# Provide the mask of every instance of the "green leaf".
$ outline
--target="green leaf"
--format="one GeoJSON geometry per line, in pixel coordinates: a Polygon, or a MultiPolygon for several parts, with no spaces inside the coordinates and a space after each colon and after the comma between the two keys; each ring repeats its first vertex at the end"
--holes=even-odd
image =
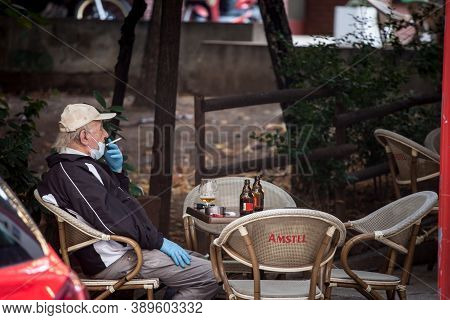
{"type": "Polygon", "coordinates": [[[117,118],[124,121],[129,121],[128,118],[120,114],[119,114],[115,117],[117,118]]]}
{"type": "Polygon", "coordinates": [[[113,106],[110,108],[108,109],[112,112],[116,112],[121,113],[124,111],[124,107],[122,106],[113,106]]]}
{"type": "Polygon", "coordinates": [[[130,164],[125,162],[123,165],[123,168],[128,171],[130,172],[134,172],[135,171],[135,167],[130,164]]]}
{"type": "Polygon", "coordinates": [[[107,107],[106,101],[99,91],[95,90],[94,89],[93,94],[94,96],[97,101],[103,108],[104,109],[108,108],[107,107]]]}
{"type": "Polygon", "coordinates": [[[140,187],[136,184],[132,183],[130,183],[129,188],[130,194],[134,197],[138,197],[144,195],[142,188],[140,187]]]}

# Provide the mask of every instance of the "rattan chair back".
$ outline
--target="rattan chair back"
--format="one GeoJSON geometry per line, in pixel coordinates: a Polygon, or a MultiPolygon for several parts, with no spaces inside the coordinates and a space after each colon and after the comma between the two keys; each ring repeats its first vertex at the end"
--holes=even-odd
{"type": "Polygon", "coordinates": [[[417,156],[417,162],[416,173],[418,182],[427,180],[439,176],[440,164],[440,158],[438,154],[407,138],[394,132],[382,129],[376,129],[374,134],[379,143],[383,145],[387,153],[392,153],[392,158],[396,165],[397,170],[395,178],[398,184],[411,184],[411,168],[413,155],[417,156]]]}
{"type": "Polygon", "coordinates": [[[59,226],[59,238],[60,240],[61,252],[66,263],[70,265],[68,259],[66,262],[66,257],[71,251],[75,251],[99,241],[104,240],[109,240],[110,236],[103,233],[89,226],[61,208],[43,200],[40,196],[37,190],[35,190],[34,195],[38,202],[49,211],[56,216],[59,226]]]}
{"type": "Polygon", "coordinates": [[[437,154],[440,154],[440,128],[436,128],[428,133],[424,141],[424,146],[432,151],[437,154]]]}
{"type": "Polygon", "coordinates": [[[431,191],[424,191],[412,194],[397,200],[389,204],[358,220],[348,222],[347,224],[353,229],[361,233],[374,233],[376,239],[393,248],[407,253],[407,248],[411,233],[412,228],[415,224],[420,223],[421,219],[429,213],[437,203],[437,194],[431,191]]]}
{"type": "Polygon", "coordinates": [[[323,240],[327,233],[333,232],[336,241],[330,242],[323,255],[322,265],[331,259],[338,244],[342,244],[345,238],[345,228],[341,221],[331,215],[318,211],[303,209],[280,209],[258,212],[238,219],[225,227],[218,238],[214,240],[214,245],[220,247],[234,259],[247,266],[252,266],[252,258],[243,237],[246,232],[249,236],[259,265],[259,269],[280,272],[294,272],[312,270],[318,252],[323,240]]]}

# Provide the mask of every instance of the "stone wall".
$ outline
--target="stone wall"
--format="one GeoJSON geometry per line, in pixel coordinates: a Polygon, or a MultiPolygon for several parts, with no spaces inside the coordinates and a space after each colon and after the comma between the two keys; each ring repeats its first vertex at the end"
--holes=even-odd
{"type": "MultiPolygon", "coordinates": [[[[12,20],[1,18],[0,23],[0,31],[5,41],[0,42],[0,84],[3,90],[40,89],[52,88],[62,90],[73,89],[90,93],[93,89],[112,90],[114,81],[113,72],[116,61],[121,23],[116,21],[80,21],[65,19],[56,19],[41,28],[23,29],[12,20]]],[[[181,33],[179,80],[179,93],[202,93],[206,95],[219,95],[256,91],[260,89],[273,88],[274,84],[262,26],[258,25],[219,24],[211,23],[201,24],[193,23],[183,23],[181,33]]],[[[139,83],[147,25],[145,21],[137,26],[135,44],[130,71],[130,85],[138,91],[141,87],[139,83]]]]}

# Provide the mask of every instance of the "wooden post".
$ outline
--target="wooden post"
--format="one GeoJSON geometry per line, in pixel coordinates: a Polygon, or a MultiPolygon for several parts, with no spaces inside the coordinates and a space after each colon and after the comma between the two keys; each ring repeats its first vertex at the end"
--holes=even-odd
{"type": "Polygon", "coordinates": [[[145,97],[138,95],[136,98],[137,103],[148,105],[151,101],[155,99],[156,87],[156,82],[158,62],[159,55],[160,35],[162,0],[154,0],[151,18],[148,24],[147,32],[145,42],[142,63],[142,67],[140,75],[140,89],[145,93],[145,97]]]}
{"type": "MultiPolygon", "coordinates": [[[[133,48],[135,37],[135,26],[143,15],[147,7],[145,0],[134,0],[131,10],[125,19],[121,29],[121,37],[119,41],[119,52],[115,69],[115,76],[116,76],[113,96],[112,101],[112,105],[123,105],[128,79],[129,68],[132,56],[133,48]]],[[[115,119],[117,126],[120,120],[115,119]]]]}
{"type": "Polygon", "coordinates": [[[205,145],[206,147],[205,138],[205,113],[203,112],[204,98],[203,96],[195,96],[194,106],[195,108],[194,112],[195,114],[195,146],[196,150],[195,159],[195,183],[196,185],[200,184],[201,178],[205,168],[206,168],[205,161],[205,145]]]}
{"type": "Polygon", "coordinates": [[[414,193],[418,192],[418,183],[417,179],[418,163],[418,155],[417,151],[413,149],[412,151],[411,149],[411,161],[410,168],[411,178],[410,176],[411,182],[411,192],[414,193]]]}
{"type": "Polygon", "coordinates": [[[160,226],[160,231],[167,236],[169,230],[170,216],[170,208],[172,181],[173,153],[175,118],[177,91],[178,69],[180,36],[182,1],[178,0],[164,0],[162,4],[160,40],[160,48],[159,52],[157,77],[154,140],[152,151],[153,158],[150,181],[150,194],[161,197],[160,226]]]}
{"type": "MultiPolygon", "coordinates": [[[[195,136],[195,148],[196,152],[195,157],[195,183],[196,185],[200,184],[202,178],[206,170],[205,155],[206,140],[205,123],[205,114],[204,110],[205,100],[203,96],[194,96],[194,106],[195,136]]],[[[193,246],[194,250],[203,254],[208,252],[209,246],[207,246],[209,239],[205,232],[195,232],[195,228],[192,224],[193,246]]]]}
{"type": "MultiPolygon", "coordinates": [[[[294,80],[285,74],[283,66],[283,59],[289,56],[290,52],[294,46],[287,16],[283,0],[260,0],[258,1],[266,36],[269,53],[271,58],[272,66],[276,80],[278,89],[285,89],[290,88],[294,80]]],[[[285,112],[291,104],[286,102],[279,104],[283,112],[283,118],[288,130],[296,126],[291,126],[292,121],[285,112]]],[[[294,190],[298,184],[298,175],[295,173],[302,171],[296,167],[291,177],[291,189],[294,190]]]]}
{"type": "MultiPolygon", "coordinates": [[[[342,220],[346,218],[345,215],[346,208],[345,201],[345,185],[340,185],[335,188],[335,216],[342,220]]],[[[335,131],[336,139],[336,146],[342,145],[346,143],[346,126],[341,126],[336,124],[336,133],[335,131]]],[[[335,116],[336,116],[346,111],[343,105],[338,102],[335,107],[335,116]]]]}
{"type": "MultiPolygon", "coordinates": [[[[263,22],[268,45],[269,52],[271,57],[272,65],[276,79],[278,88],[281,89],[286,89],[290,87],[292,80],[286,77],[283,70],[282,60],[289,54],[289,50],[293,47],[292,36],[283,2],[282,0],[259,0],[259,5],[263,22]]],[[[289,104],[281,104],[283,109],[287,108],[289,104]]]]}

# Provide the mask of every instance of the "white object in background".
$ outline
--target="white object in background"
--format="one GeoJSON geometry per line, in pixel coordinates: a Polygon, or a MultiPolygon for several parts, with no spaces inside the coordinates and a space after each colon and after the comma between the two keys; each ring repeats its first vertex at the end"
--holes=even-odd
{"type": "Polygon", "coordinates": [[[369,3],[375,7],[379,11],[387,16],[389,16],[393,19],[397,20],[401,20],[410,21],[411,19],[411,15],[400,12],[391,8],[390,4],[387,3],[379,0],[368,0],[369,3]]]}
{"type": "Polygon", "coordinates": [[[99,14],[99,16],[101,20],[105,20],[107,16],[103,6],[103,4],[101,0],[95,0],[95,4],[99,14]]]}
{"type": "Polygon", "coordinates": [[[356,7],[344,6],[336,6],[334,14],[334,37],[338,42],[346,37],[344,45],[350,46],[354,43],[360,41],[354,35],[362,36],[365,39],[369,39],[371,40],[365,43],[369,43],[373,46],[378,48],[382,47],[382,43],[378,26],[377,17],[377,10],[372,7],[366,7],[360,6],[356,7]]]}

